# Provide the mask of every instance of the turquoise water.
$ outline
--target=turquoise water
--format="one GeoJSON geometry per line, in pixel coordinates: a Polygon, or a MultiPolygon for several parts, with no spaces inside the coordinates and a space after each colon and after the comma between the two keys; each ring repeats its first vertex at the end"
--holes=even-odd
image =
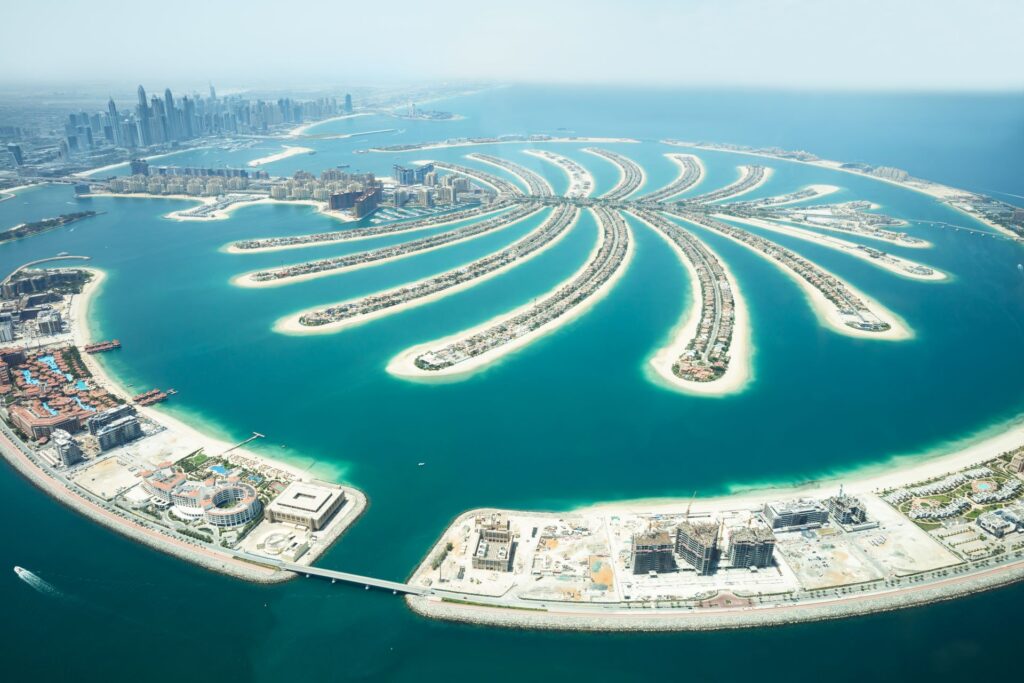
{"type": "MultiPolygon", "coordinates": [[[[890,249],[953,275],[949,283],[922,283],[899,278],[838,252],[779,234],[766,235],[820,263],[903,317],[916,334],[909,342],[887,343],[843,337],[822,327],[795,284],[759,256],[717,235],[700,233],[733,269],[751,310],[754,380],[744,393],[714,401],[670,392],[647,380],[646,362],[667,339],[691,296],[682,266],[656,235],[635,222],[636,256],[616,288],[585,316],[466,381],[439,385],[410,384],[390,377],[383,368],[401,350],[484,321],[546,292],[582,265],[598,234],[588,215],[558,244],[526,264],[454,296],[335,335],[292,337],[272,332],[274,321],[296,311],[391,287],[459,265],[513,242],[543,218],[385,266],[268,289],[236,289],[227,282],[241,272],[358,251],[405,240],[401,237],[255,255],[227,255],[221,247],[238,239],[326,230],[339,224],[308,207],[263,205],[241,209],[225,222],[174,222],[160,218],[188,201],[73,197],[69,187],[36,188],[0,204],[0,228],[82,206],[106,212],[86,222],[0,247],[0,270],[61,251],[89,255],[108,275],[90,321],[97,337],[121,339],[123,350],[100,357],[127,384],[178,388],[166,409],[230,440],[264,432],[263,452],[348,480],[370,495],[369,511],[319,563],[390,578],[405,578],[450,519],[466,508],[484,505],[552,509],[611,499],[718,493],[753,484],[793,482],[878,465],[894,455],[923,452],[1024,414],[1024,365],[1017,359],[1024,337],[1024,252],[1006,241],[922,225],[931,220],[978,227],[964,216],[918,193],[865,178],[771,160],[775,176],[749,198],[790,192],[814,181],[842,187],[825,201],[868,199],[913,222],[907,231],[936,245],[928,250],[890,249]]],[[[720,661],[738,648],[756,658],[803,645],[800,657],[766,676],[793,679],[793,665],[846,681],[876,668],[943,679],[967,671],[981,651],[1010,644],[1010,634],[996,627],[1024,604],[1024,589],[1014,588],[948,605],[837,623],[738,633],[622,636],[520,633],[422,621],[391,596],[306,581],[267,589],[216,576],[128,542],[73,515],[12,474],[0,476],[0,492],[25,514],[4,545],[7,562],[28,567],[70,597],[61,601],[37,594],[9,574],[1,595],[25,623],[7,620],[3,633],[8,666],[50,680],[72,671],[90,681],[149,666],[154,641],[180,652],[231,651],[230,663],[210,657],[210,671],[266,681],[301,672],[302,678],[428,680],[481,666],[500,680],[576,675],[630,678],[657,654],[699,658],[695,672],[721,679],[720,661]],[[833,668],[838,642],[863,647],[900,642],[900,649],[833,668]],[[59,660],[45,654],[54,623],[70,629],[59,660]]],[[[352,139],[295,141],[318,150],[266,166],[275,175],[342,164],[387,175],[392,164],[422,159],[460,160],[472,150],[500,154],[544,174],[559,192],[568,185],[561,171],[514,145],[390,154],[351,154],[365,146],[484,134],[529,133],[630,136],[643,143],[600,145],[634,158],[648,172],[648,191],[676,177],[660,137],[803,148],[829,158],[901,166],[921,176],[973,189],[1024,194],[1024,179],[1015,171],[1024,147],[1024,97],[911,97],[522,88],[497,90],[443,104],[468,118],[458,122],[414,122],[367,116],[323,125],[315,133],[399,128],[404,131],[352,139]]],[[[207,150],[176,155],[174,164],[240,165],[275,149],[207,150]]],[[[744,156],[700,151],[709,174],[694,194],[734,181],[744,156]]],[[[572,145],[552,146],[592,170],[601,193],[617,181],[615,168],[572,145]]]]}

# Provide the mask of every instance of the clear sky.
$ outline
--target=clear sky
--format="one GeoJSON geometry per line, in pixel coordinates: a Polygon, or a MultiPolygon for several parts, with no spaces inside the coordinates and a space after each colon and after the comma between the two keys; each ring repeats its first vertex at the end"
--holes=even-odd
{"type": "Polygon", "coordinates": [[[1024,0],[633,0],[514,0],[505,3],[480,0],[367,1],[285,0],[34,0],[5,3],[0,51],[0,80],[19,82],[127,81],[132,82],[217,82],[227,86],[253,83],[286,85],[290,83],[368,85],[384,81],[463,79],[514,81],[854,89],[1024,89],[1024,0]]]}

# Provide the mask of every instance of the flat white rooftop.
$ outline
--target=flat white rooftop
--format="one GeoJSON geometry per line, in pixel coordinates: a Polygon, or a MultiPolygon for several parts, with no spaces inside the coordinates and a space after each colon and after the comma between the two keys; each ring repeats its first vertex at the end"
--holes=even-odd
{"type": "Polygon", "coordinates": [[[270,507],[279,509],[283,512],[300,513],[315,515],[328,507],[331,501],[341,494],[342,490],[304,482],[293,482],[272,502],[270,507]]]}

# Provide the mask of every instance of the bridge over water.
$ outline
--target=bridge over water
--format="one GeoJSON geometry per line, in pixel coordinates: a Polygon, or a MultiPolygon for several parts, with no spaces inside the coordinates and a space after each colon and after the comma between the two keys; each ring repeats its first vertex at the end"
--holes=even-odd
{"type": "Polygon", "coordinates": [[[431,588],[419,587],[408,584],[344,572],[282,561],[241,552],[233,552],[234,556],[240,559],[292,572],[307,577],[317,577],[331,579],[332,583],[338,581],[366,587],[373,587],[391,591],[397,594],[407,594],[421,596],[435,594],[431,588]]]}

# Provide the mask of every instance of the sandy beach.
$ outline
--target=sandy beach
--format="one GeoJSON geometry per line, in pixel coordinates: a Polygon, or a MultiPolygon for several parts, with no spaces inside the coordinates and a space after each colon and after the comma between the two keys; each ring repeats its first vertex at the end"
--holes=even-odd
{"type": "MultiPolygon", "coordinates": [[[[205,434],[156,407],[137,406],[138,412],[178,435],[180,443],[188,445],[193,451],[203,447],[208,454],[216,455],[233,448],[235,444],[205,434]]],[[[75,296],[71,304],[69,314],[69,325],[72,331],[73,343],[80,348],[94,341],[90,332],[88,322],[89,309],[94,299],[101,291],[107,277],[105,271],[93,267],[81,268],[93,274],[93,278],[86,286],[81,294],[75,296]]],[[[98,355],[82,353],[82,360],[98,385],[113,393],[126,397],[132,396],[135,392],[124,386],[107,372],[98,355]]],[[[232,451],[233,458],[240,456],[286,472],[296,477],[308,477],[307,472],[287,463],[270,459],[244,447],[232,451]]]]}
{"type": "MultiPolygon", "coordinates": [[[[106,165],[85,171],[73,174],[74,177],[78,177],[87,178],[103,172],[128,166],[130,161],[125,161],[106,165]]],[[[214,145],[202,145],[195,147],[191,147],[143,157],[147,162],[169,157],[188,152],[211,148],[214,145]]]]}
{"type": "Polygon", "coordinates": [[[287,137],[298,137],[306,133],[310,130],[321,125],[336,121],[368,116],[372,115],[366,111],[359,113],[346,114],[317,121],[300,125],[296,127],[287,133],[287,137]]]}
{"type": "MultiPolygon", "coordinates": [[[[414,346],[401,352],[391,359],[386,367],[388,373],[402,378],[429,381],[435,378],[448,380],[466,378],[545,336],[554,332],[586,313],[609,293],[628,268],[635,249],[635,241],[631,236],[623,261],[609,279],[580,304],[554,319],[522,336],[453,366],[436,371],[423,371],[413,363],[417,357],[427,351],[476,334],[528,311],[535,305],[533,301],[473,327],[439,339],[414,346]]],[[[604,241],[603,232],[582,266],[568,278],[560,282],[547,292],[534,298],[541,301],[553,295],[562,287],[581,275],[598,253],[604,241]]]]}
{"type": "MultiPolygon", "coordinates": [[[[340,305],[347,302],[341,302],[319,306],[301,311],[281,318],[274,325],[274,331],[285,334],[298,335],[306,335],[335,333],[347,328],[357,326],[378,318],[396,314],[415,307],[441,299],[474,286],[499,275],[543,253],[558,243],[575,227],[579,217],[578,209],[571,224],[553,239],[527,255],[508,263],[481,276],[423,297],[408,301],[401,304],[351,318],[317,326],[302,325],[299,321],[303,315],[332,306],[340,305]]],[[[401,285],[405,287],[415,286],[421,280],[401,285]]]]}
{"type": "Polygon", "coordinates": [[[0,201],[6,201],[15,198],[16,194],[21,191],[27,189],[47,184],[45,183],[38,183],[36,184],[27,184],[4,189],[0,191],[0,201]]]}
{"type": "Polygon", "coordinates": [[[316,151],[312,148],[297,146],[283,145],[283,151],[252,160],[246,164],[250,167],[257,167],[285,159],[294,156],[316,151]]]}
{"type": "MultiPolygon", "coordinates": [[[[164,218],[180,221],[206,221],[223,220],[229,218],[231,214],[241,208],[249,206],[271,204],[287,204],[311,206],[317,208],[319,212],[330,217],[343,222],[351,222],[355,220],[349,213],[329,210],[326,202],[311,200],[282,200],[262,196],[258,199],[241,199],[224,208],[215,211],[206,216],[194,216],[187,213],[197,207],[173,211],[164,215],[164,218]]],[[[106,193],[94,193],[89,196],[135,199],[147,199],[191,201],[201,205],[211,205],[217,203],[219,197],[201,197],[189,195],[160,195],[145,193],[106,193]]]]}
{"type": "Polygon", "coordinates": [[[717,397],[738,393],[745,390],[753,375],[752,366],[753,351],[748,310],[737,280],[721,257],[705,244],[705,248],[717,258],[730,284],[734,300],[734,320],[728,367],[723,376],[711,382],[695,382],[681,379],[671,369],[697,332],[703,300],[697,271],[681,249],[660,230],[641,218],[631,213],[632,217],[647,226],[663,240],[675,254],[686,271],[690,282],[691,300],[682,317],[670,334],[670,343],[656,351],[649,364],[657,383],[671,389],[694,395],[717,397]]]}
{"type": "MultiPolygon", "coordinates": [[[[385,264],[466,242],[481,237],[499,232],[534,217],[544,209],[538,206],[535,210],[515,220],[510,221],[490,230],[470,235],[451,241],[381,259],[373,260],[292,276],[270,280],[260,281],[253,278],[256,273],[268,270],[277,270],[277,268],[252,271],[235,276],[230,281],[232,285],[248,288],[271,288],[330,276],[385,264]]],[[[377,250],[370,250],[365,252],[357,252],[353,255],[370,253],[377,250]]],[[[382,249],[389,249],[393,247],[389,246],[382,249]]],[[[293,266],[281,266],[285,268],[293,266]]]]}
{"type": "Polygon", "coordinates": [[[800,228],[754,218],[741,218],[733,215],[717,214],[713,218],[752,226],[814,243],[827,248],[837,250],[901,277],[915,280],[936,282],[947,280],[948,276],[943,272],[928,266],[933,272],[927,274],[908,271],[907,269],[924,265],[892,254],[886,254],[886,259],[874,258],[857,244],[852,242],[800,228]]]}

